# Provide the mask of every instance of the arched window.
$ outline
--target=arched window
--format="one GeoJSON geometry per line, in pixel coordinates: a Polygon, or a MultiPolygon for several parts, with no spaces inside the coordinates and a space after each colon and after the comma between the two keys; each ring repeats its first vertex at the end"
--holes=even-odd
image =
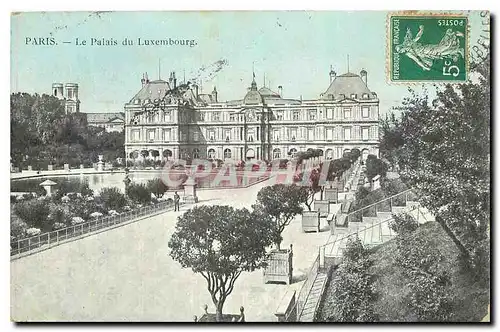
{"type": "Polygon", "coordinates": [[[279,148],[275,148],[273,151],[273,159],[280,159],[281,157],[281,150],[279,148]]]}
{"type": "Polygon", "coordinates": [[[290,149],[288,155],[289,153],[290,157],[294,158],[296,156],[297,152],[298,151],[294,148],[292,148],[290,149]]]}
{"type": "Polygon", "coordinates": [[[224,158],[227,159],[231,159],[232,157],[232,153],[230,149],[225,149],[224,152],[224,158]]]}
{"type": "Polygon", "coordinates": [[[167,149],[168,150],[164,150],[163,153],[163,157],[167,158],[167,159],[172,157],[172,151],[167,149]]]}
{"type": "Polygon", "coordinates": [[[211,159],[215,159],[216,156],[215,151],[214,149],[209,149],[208,152],[208,158],[211,159]]]}

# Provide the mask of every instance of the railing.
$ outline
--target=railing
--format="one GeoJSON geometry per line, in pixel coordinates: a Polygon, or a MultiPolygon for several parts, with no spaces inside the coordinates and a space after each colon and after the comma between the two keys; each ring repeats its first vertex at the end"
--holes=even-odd
{"type": "Polygon", "coordinates": [[[313,286],[315,280],[318,274],[319,270],[319,256],[318,254],[311,268],[308,273],[304,282],[300,289],[300,290],[296,299],[296,304],[297,322],[300,318],[305,304],[313,286]]]}
{"type": "Polygon", "coordinates": [[[352,212],[348,213],[346,217],[348,223],[353,222],[361,222],[363,216],[376,216],[377,212],[391,212],[393,206],[405,206],[409,196],[416,196],[410,188],[399,193],[383,199],[375,203],[371,204],[352,212]]]}
{"type": "Polygon", "coordinates": [[[59,245],[62,241],[116,225],[157,212],[173,206],[173,202],[160,202],[153,206],[148,206],[122,213],[116,216],[107,216],[79,224],[74,225],[54,231],[45,233],[11,242],[10,256],[13,256],[32,251],[46,245],[50,247],[59,245]]]}

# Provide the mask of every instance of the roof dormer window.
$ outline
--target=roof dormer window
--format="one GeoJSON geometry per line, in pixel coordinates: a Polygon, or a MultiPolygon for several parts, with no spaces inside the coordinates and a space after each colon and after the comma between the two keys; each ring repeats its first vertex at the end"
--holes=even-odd
{"type": "Polygon", "coordinates": [[[351,94],[351,99],[357,99],[357,94],[351,94]]]}
{"type": "Polygon", "coordinates": [[[362,98],[365,99],[369,99],[369,94],[367,93],[363,93],[362,98]]]}

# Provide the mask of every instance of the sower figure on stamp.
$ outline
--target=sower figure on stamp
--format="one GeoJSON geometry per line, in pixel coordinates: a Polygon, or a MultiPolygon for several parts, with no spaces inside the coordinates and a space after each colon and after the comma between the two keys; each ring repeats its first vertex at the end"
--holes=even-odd
{"type": "Polygon", "coordinates": [[[174,211],[179,211],[179,207],[180,197],[177,192],[175,192],[174,197],[174,211]]]}
{"type": "Polygon", "coordinates": [[[464,57],[464,50],[460,45],[460,37],[464,37],[464,34],[458,31],[454,31],[451,29],[447,29],[444,36],[438,44],[424,44],[419,42],[424,30],[424,26],[421,25],[417,34],[414,39],[410,28],[408,28],[402,45],[396,45],[396,51],[407,56],[411,59],[424,70],[428,71],[431,70],[434,60],[449,58],[456,62],[459,57],[464,57]]]}

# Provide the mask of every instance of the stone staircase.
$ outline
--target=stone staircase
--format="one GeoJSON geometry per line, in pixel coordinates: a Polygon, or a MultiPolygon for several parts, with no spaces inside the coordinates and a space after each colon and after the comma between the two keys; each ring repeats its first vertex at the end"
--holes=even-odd
{"type": "Polygon", "coordinates": [[[299,322],[313,322],[314,318],[317,308],[320,299],[326,284],[327,278],[327,274],[324,272],[319,272],[316,276],[311,289],[307,297],[302,311],[299,316],[299,322]]]}

